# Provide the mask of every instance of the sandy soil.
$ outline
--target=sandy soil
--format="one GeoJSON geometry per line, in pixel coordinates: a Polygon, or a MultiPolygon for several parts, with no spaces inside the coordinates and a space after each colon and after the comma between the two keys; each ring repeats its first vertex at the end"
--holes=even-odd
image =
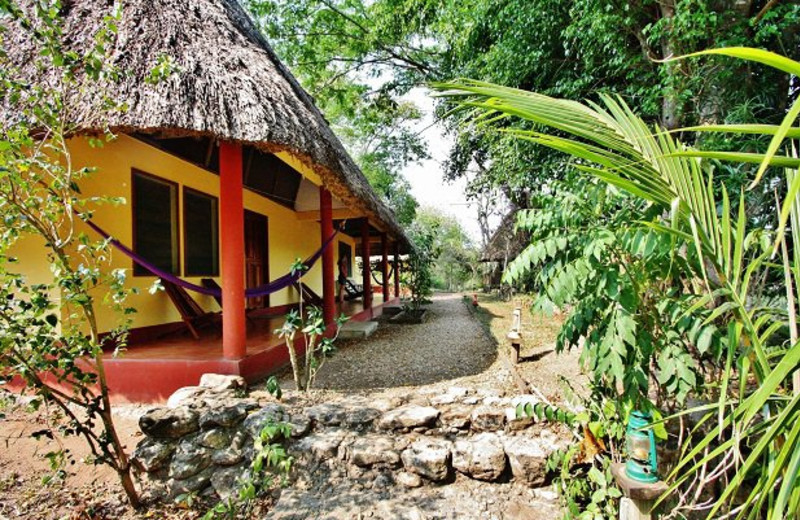
{"type": "Polygon", "coordinates": [[[565,380],[577,394],[587,393],[587,379],[580,367],[579,358],[581,353],[576,350],[557,352],[555,341],[564,317],[558,314],[552,316],[530,313],[531,301],[527,296],[516,297],[509,301],[502,301],[491,295],[478,294],[479,307],[472,308],[475,316],[484,326],[489,335],[498,345],[499,359],[483,374],[489,379],[502,379],[497,373],[502,373],[505,359],[510,357],[511,349],[510,342],[505,338],[511,328],[514,308],[521,308],[521,327],[522,345],[520,362],[515,367],[525,382],[537,389],[553,402],[562,402],[566,399],[565,380]]]}
{"type": "MultiPolygon", "coordinates": [[[[34,413],[27,411],[24,401],[16,401],[4,394],[0,400],[0,441],[2,445],[0,452],[0,520],[21,518],[28,519],[98,519],[159,518],[172,519],[193,518],[198,515],[172,506],[155,506],[149,517],[129,509],[115,472],[108,466],[91,464],[88,460],[89,452],[82,439],[72,436],[52,439],[31,437],[33,433],[48,428],[47,415],[44,409],[34,413]],[[69,456],[61,477],[51,468],[47,453],[62,450],[69,456]]],[[[142,436],[138,426],[138,417],[150,407],[126,404],[115,409],[115,422],[119,434],[130,452],[142,436]]]]}

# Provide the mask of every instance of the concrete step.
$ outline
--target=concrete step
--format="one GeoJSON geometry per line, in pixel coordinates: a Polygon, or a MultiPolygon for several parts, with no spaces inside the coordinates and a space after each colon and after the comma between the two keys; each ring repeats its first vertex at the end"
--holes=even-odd
{"type": "Polygon", "coordinates": [[[342,327],[340,331],[339,337],[344,339],[365,338],[372,334],[378,327],[378,323],[373,321],[347,321],[342,327]]]}
{"type": "Polygon", "coordinates": [[[382,308],[383,315],[394,316],[398,314],[403,311],[404,307],[402,304],[385,304],[382,308]]]}

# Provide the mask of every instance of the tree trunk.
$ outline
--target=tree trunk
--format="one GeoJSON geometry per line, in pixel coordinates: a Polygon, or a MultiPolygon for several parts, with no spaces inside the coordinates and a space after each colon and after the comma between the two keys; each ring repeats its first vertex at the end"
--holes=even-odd
{"type": "Polygon", "coordinates": [[[135,509],[139,509],[141,506],[139,496],[131,476],[130,466],[129,465],[125,467],[125,470],[121,469],[117,472],[126,495],[131,505],[135,509]]]}
{"type": "MultiPolygon", "coordinates": [[[[132,507],[138,509],[141,505],[138,493],[131,477],[130,466],[130,460],[116,429],[113,419],[110,396],[104,364],[103,353],[94,306],[94,301],[88,293],[84,292],[87,297],[87,301],[81,305],[85,317],[89,327],[91,343],[97,347],[94,357],[95,368],[100,389],[100,399],[102,404],[97,413],[100,417],[106,434],[110,443],[113,453],[108,453],[108,448],[102,447],[103,451],[117,459],[115,468],[127,497],[132,507]]],[[[61,248],[57,253],[64,265],[69,265],[66,253],[61,248]]]]}
{"type": "MultiPolygon", "coordinates": [[[[669,130],[680,127],[680,109],[678,95],[675,86],[678,69],[678,63],[671,62],[664,65],[669,76],[668,87],[665,92],[662,101],[662,125],[669,130]]],[[[676,51],[676,48],[671,29],[672,25],[672,20],[675,14],[675,0],[663,0],[659,4],[662,18],[668,19],[667,27],[668,25],[667,35],[663,39],[661,44],[662,50],[662,57],[665,59],[673,56],[676,51]]]]}

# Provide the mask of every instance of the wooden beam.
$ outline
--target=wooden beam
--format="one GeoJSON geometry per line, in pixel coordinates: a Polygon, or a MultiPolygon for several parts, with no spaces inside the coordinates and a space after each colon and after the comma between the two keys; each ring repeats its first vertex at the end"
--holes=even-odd
{"type": "Polygon", "coordinates": [[[204,163],[205,168],[209,168],[214,149],[216,143],[214,138],[209,138],[208,146],[206,152],[204,163]]]}
{"type": "MultiPolygon", "coordinates": [[[[331,209],[331,216],[333,220],[340,220],[354,218],[359,218],[363,216],[361,212],[347,208],[331,209]]],[[[310,211],[304,211],[296,212],[297,219],[301,221],[320,221],[320,211],[316,210],[312,210],[310,211]]]]}
{"type": "Polygon", "coordinates": [[[369,222],[367,218],[363,218],[361,221],[362,270],[363,302],[364,306],[364,310],[370,309],[372,302],[372,283],[370,269],[370,251],[369,222]]]}
{"type": "Polygon", "coordinates": [[[224,304],[222,319],[223,325],[223,356],[227,359],[240,359],[245,357],[246,349],[244,246],[244,217],[243,198],[242,153],[241,145],[223,141],[220,146],[220,243],[222,254],[222,292],[224,304]]]}
{"type": "Polygon", "coordinates": [[[396,298],[400,296],[400,261],[399,246],[397,240],[394,243],[393,255],[394,267],[394,295],[396,298]]]}
{"type": "Polygon", "coordinates": [[[246,150],[246,159],[244,169],[244,173],[243,177],[245,185],[248,183],[250,177],[251,169],[252,164],[255,153],[254,149],[251,147],[246,150]]]}
{"type": "MultiPolygon", "coordinates": [[[[322,258],[323,294],[323,320],[326,326],[334,322],[335,316],[334,251],[334,243],[329,243],[323,251],[322,258]]],[[[333,226],[331,203],[331,195],[329,191],[322,187],[319,188],[320,197],[321,241],[323,245],[329,240],[334,231],[333,226]]]]}
{"type": "Polygon", "coordinates": [[[386,233],[381,233],[381,261],[382,281],[383,301],[385,302],[389,300],[388,258],[389,246],[388,238],[386,233]]]}

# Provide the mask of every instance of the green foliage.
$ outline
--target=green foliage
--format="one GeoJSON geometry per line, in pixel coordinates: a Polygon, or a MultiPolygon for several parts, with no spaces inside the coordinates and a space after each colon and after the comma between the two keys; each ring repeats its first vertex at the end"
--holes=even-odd
{"type": "Polygon", "coordinates": [[[576,414],[552,405],[540,402],[534,404],[528,403],[519,403],[515,410],[517,418],[524,417],[536,417],[540,422],[546,420],[551,422],[556,421],[572,427],[576,425],[577,416],[576,414]]]}
{"type": "Polygon", "coordinates": [[[724,368],[719,362],[721,339],[713,323],[704,323],[710,313],[705,309],[688,309],[689,301],[680,288],[694,276],[692,256],[682,254],[687,244],[667,235],[663,235],[635,221],[644,216],[655,217],[658,212],[625,193],[592,180],[570,177],[565,182],[554,184],[552,194],[536,199],[537,208],[519,212],[517,225],[531,233],[532,242],[508,267],[503,277],[506,282],[513,283],[522,278],[533,277],[533,286],[541,295],[534,301],[538,310],[570,309],[556,341],[557,350],[582,347],[581,360],[594,376],[594,383],[609,396],[617,396],[617,389],[624,389],[620,396],[648,409],[650,389],[655,385],[658,404],[677,405],[683,403],[690,392],[697,389],[703,372],[719,372],[724,368]]]}
{"type": "MultiPolygon", "coordinates": [[[[282,58],[309,89],[334,125],[357,150],[360,142],[419,142],[419,137],[408,131],[407,119],[393,117],[411,89],[445,78],[467,77],[574,100],[588,99],[600,92],[619,95],[637,106],[648,123],[659,120],[672,126],[722,122],[731,112],[748,113],[748,118],[777,123],[782,117],[789,89],[788,78],[769,70],[755,70],[738,62],[686,62],[661,65],[657,60],[713,46],[747,45],[798,56],[797,36],[800,23],[800,6],[792,2],[745,2],[698,0],[611,2],[599,0],[476,0],[471,2],[430,0],[249,0],[248,5],[282,58]],[[369,121],[384,120],[382,130],[373,139],[369,121]]],[[[497,187],[521,208],[528,206],[528,197],[568,173],[567,161],[561,155],[502,134],[451,124],[456,143],[446,164],[449,177],[468,177],[471,193],[478,197],[497,187]]],[[[511,128],[534,129],[529,121],[503,121],[511,128]]],[[[741,138],[727,138],[729,150],[746,144],[741,138]]],[[[730,172],[733,176],[747,175],[747,167],[730,172]]],[[[708,150],[720,144],[718,139],[709,139],[708,150]]],[[[747,145],[761,146],[763,142],[749,138],[747,145]]],[[[370,160],[361,163],[370,178],[370,160]]]]}
{"type": "MultiPolygon", "coordinates": [[[[618,3],[595,0],[532,2],[521,0],[475,2],[449,15],[459,33],[446,39],[449,43],[442,77],[467,77],[573,100],[592,98],[599,92],[617,94],[637,106],[645,121],[668,121],[670,125],[717,122],[738,107],[758,107],[756,116],[763,121],[779,121],[786,103],[787,78],[771,71],[754,70],[733,62],[696,62],[665,66],[655,60],[714,46],[747,44],[776,51],[795,53],[800,7],[783,3],[771,3],[761,18],[756,2],[732,6],[730,2],[693,1],[618,3]]],[[[472,176],[471,183],[477,186],[498,185],[521,207],[527,207],[527,199],[554,180],[562,179],[568,168],[564,157],[546,148],[534,146],[506,135],[455,125],[459,137],[449,163],[450,176],[472,176]]],[[[535,129],[529,121],[505,120],[501,125],[522,129],[535,129]]],[[[742,144],[739,140],[727,146],[742,144]]]]}
{"type": "Polygon", "coordinates": [[[410,308],[417,313],[423,304],[428,303],[432,294],[433,282],[432,267],[436,253],[434,249],[435,243],[435,230],[426,228],[416,223],[410,229],[408,234],[414,247],[408,255],[405,268],[402,272],[403,283],[411,292],[410,308]]]}
{"type": "Polygon", "coordinates": [[[274,467],[283,479],[289,473],[294,459],[287,455],[285,448],[279,441],[289,439],[291,434],[291,425],[286,423],[267,424],[263,427],[258,437],[254,440],[255,454],[251,467],[254,478],[262,478],[262,488],[266,484],[272,482],[272,476],[266,474],[266,470],[274,467]]]}
{"type": "MultiPolygon", "coordinates": [[[[406,165],[429,158],[426,147],[416,134],[412,133],[409,127],[421,119],[422,115],[418,108],[410,102],[393,100],[387,96],[381,95],[375,100],[369,102],[362,106],[348,119],[342,114],[335,120],[344,122],[343,127],[334,122],[334,128],[358,163],[373,188],[393,210],[399,222],[403,225],[408,225],[414,220],[418,203],[411,193],[410,185],[400,172],[406,165]]],[[[326,112],[330,118],[330,112],[326,112]]]]}
{"type": "Polygon", "coordinates": [[[516,411],[517,416],[535,417],[541,422],[559,423],[567,426],[577,441],[567,447],[555,450],[548,458],[546,469],[554,475],[554,483],[565,509],[564,518],[589,520],[618,517],[618,500],[622,495],[614,480],[610,468],[612,462],[617,462],[625,455],[620,451],[624,444],[624,422],[630,410],[616,401],[611,400],[596,392],[589,398],[581,398],[572,389],[568,381],[561,379],[570,401],[569,405],[574,411],[541,402],[535,404],[527,403],[518,405],[516,411]]]}
{"type": "Polygon", "coordinates": [[[150,71],[146,80],[147,83],[152,84],[156,84],[161,82],[180,72],[180,68],[177,64],[172,56],[163,54],[159,55],[154,66],[150,71]]]}
{"type": "MultiPolygon", "coordinates": [[[[250,470],[237,479],[238,492],[227,499],[219,502],[207,511],[203,518],[204,520],[229,519],[248,517],[252,514],[252,508],[256,499],[267,495],[276,485],[287,486],[288,477],[294,463],[294,458],[288,455],[284,443],[291,437],[291,425],[283,422],[268,422],[262,429],[254,440],[254,455],[250,470]]],[[[192,495],[187,495],[184,500],[188,499],[188,505],[191,506],[192,495]]]]}
{"type": "MultiPolygon", "coordinates": [[[[348,318],[344,313],[334,320],[335,334],[331,337],[326,337],[327,328],[323,318],[322,309],[315,306],[305,307],[303,300],[303,292],[298,290],[301,300],[298,308],[290,311],[286,316],[282,327],[274,331],[279,337],[283,338],[289,352],[295,386],[297,390],[306,391],[312,387],[317,374],[328,357],[335,353],[335,344],[342,326],[348,318]],[[295,343],[299,333],[302,339],[303,355],[299,355],[295,343]]],[[[298,258],[292,266],[292,274],[305,272],[306,268],[298,258]]],[[[275,380],[276,390],[274,394],[279,398],[280,388],[275,380]]],[[[267,384],[269,389],[269,380],[267,384]]]]}
{"type": "Polygon", "coordinates": [[[279,382],[277,378],[273,375],[268,378],[266,382],[266,390],[277,399],[280,400],[282,396],[282,390],[279,382]]]}
{"type": "Polygon", "coordinates": [[[405,72],[417,66],[427,70],[425,53],[414,50],[412,44],[403,41],[403,18],[390,6],[381,4],[373,6],[350,0],[319,1],[249,0],[247,6],[280,56],[315,99],[328,120],[375,190],[394,211],[400,223],[406,225],[413,221],[417,204],[401,171],[405,166],[429,158],[426,146],[412,126],[421,120],[422,114],[415,105],[402,97],[413,84],[420,84],[420,79],[410,80],[405,88],[399,87],[405,72]]]}
{"type": "MultiPolygon", "coordinates": [[[[462,82],[451,93],[466,98],[465,106],[485,109],[484,118],[492,119],[499,114],[519,116],[537,123],[548,132],[511,131],[516,136],[573,156],[575,168],[636,200],[640,209],[629,215],[635,233],[653,234],[654,242],[615,235],[610,256],[624,255],[623,267],[630,272],[633,292],[610,311],[595,303],[578,303],[564,327],[584,336],[592,361],[604,356],[603,340],[613,331],[608,349],[621,349],[616,355],[657,355],[648,362],[658,367],[658,380],[680,397],[682,385],[695,386],[716,398],[717,404],[692,410],[703,415],[694,428],[682,430],[673,440],[681,439],[680,459],[668,473],[674,514],[699,510],[739,518],[785,518],[800,507],[800,425],[800,378],[796,372],[800,359],[795,299],[800,271],[795,245],[800,239],[800,178],[794,169],[786,169],[786,184],[772,186],[780,210],[776,221],[759,224],[747,220],[748,200],[741,192],[735,212],[727,188],[715,186],[713,160],[760,164],[759,173],[771,166],[797,168],[800,163],[792,147],[782,145],[785,136],[796,135],[797,103],[787,111],[782,125],[712,127],[708,130],[772,136],[767,153],[696,150],[684,145],[658,127],[652,129],[620,99],[601,95],[601,102],[583,104],[476,82],[462,82]],[[672,244],[666,271],[649,262],[658,258],[662,241],[672,244]],[[766,282],[786,294],[783,299],[764,298],[766,282]],[[691,360],[720,369],[694,374],[691,360]],[[714,499],[704,504],[697,500],[717,484],[714,499]],[[650,310],[638,303],[664,293],[650,310]],[[583,328],[581,320],[595,320],[591,328],[583,328]],[[783,263],[774,263],[769,259],[779,252],[783,263]],[[605,325],[600,343],[597,330],[605,325]]],[[[715,49],[701,54],[720,54],[766,64],[787,72],[800,71],[800,63],[758,49],[715,49]]],[[[554,303],[565,302],[580,290],[583,282],[560,280],[558,273],[546,280],[554,303]]],[[[622,382],[634,381],[642,393],[650,387],[640,379],[647,369],[636,357],[622,361],[622,382]]],[[[593,275],[594,261],[584,256],[573,261],[573,273],[585,278],[593,275]]],[[[554,245],[528,257],[548,263],[565,253],[554,245]]],[[[624,294],[617,275],[616,286],[604,280],[610,294],[624,294]]],[[[613,358],[606,366],[619,383],[619,368],[613,358]]]]}
{"type": "MultiPolygon", "coordinates": [[[[120,76],[107,55],[116,37],[116,23],[121,14],[118,8],[95,33],[85,35],[94,43],[83,53],[70,48],[71,35],[65,35],[58,2],[26,2],[24,8],[11,1],[0,1],[0,40],[11,30],[31,41],[33,63],[19,64],[0,46],[0,103],[12,107],[19,118],[4,122],[0,131],[0,336],[0,372],[3,380],[15,378],[23,384],[23,392],[32,396],[33,411],[46,403],[49,427],[41,433],[49,437],[74,435],[84,439],[91,454],[85,461],[108,465],[116,471],[131,504],[138,508],[139,500],[131,475],[131,463],[114,426],[103,362],[104,346],[113,347],[118,354],[125,347],[132,309],[126,306],[125,270],[110,270],[108,242],[89,238],[78,223],[89,218],[99,204],[119,204],[120,200],[83,196],[78,185],[93,174],[93,168],[73,166],[67,139],[77,132],[69,117],[72,96],[92,96],[97,102],[97,128],[102,128],[105,117],[126,107],[115,102],[108,87],[120,76]],[[16,254],[21,244],[40,243],[50,269],[50,277],[37,284],[26,278],[16,254]],[[117,311],[118,325],[104,337],[100,336],[95,314],[99,304],[117,311]],[[54,72],[56,81],[31,85],[17,67],[27,66],[54,72]]],[[[72,461],[70,452],[60,449],[47,455],[56,475],[60,473],[60,466],[72,461]]],[[[93,143],[101,146],[104,139],[94,138],[93,143]]]]}
{"type": "Polygon", "coordinates": [[[432,283],[434,288],[449,291],[459,291],[476,283],[478,264],[477,258],[478,252],[460,224],[455,218],[439,210],[429,207],[423,207],[417,213],[414,225],[421,231],[417,233],[428,233],[432,238],[431,253],[433,258],[431,269],[432,283]]]}

